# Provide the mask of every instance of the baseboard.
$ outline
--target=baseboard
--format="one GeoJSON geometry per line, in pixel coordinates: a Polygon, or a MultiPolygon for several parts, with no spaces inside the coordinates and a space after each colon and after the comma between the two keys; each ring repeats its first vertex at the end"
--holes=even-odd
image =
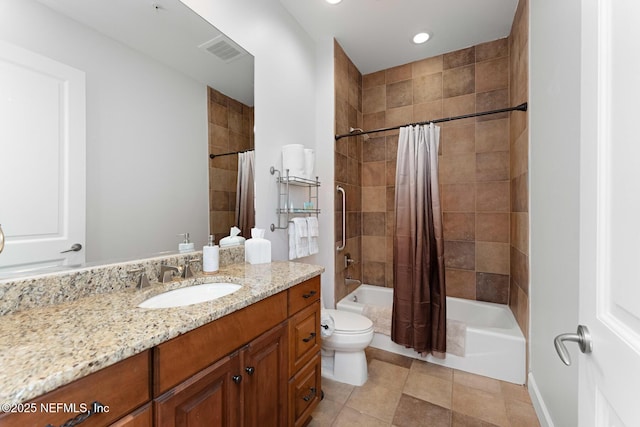
{"type": "Polygon", "coordinates": [[[538,388],[532,372],[530,372],[528,376],[528,389],[532,402],[534,408],[541,426],[544,427],[554,427],[554,424],[552,420],[548,410],[540,392],[538,388]]]}

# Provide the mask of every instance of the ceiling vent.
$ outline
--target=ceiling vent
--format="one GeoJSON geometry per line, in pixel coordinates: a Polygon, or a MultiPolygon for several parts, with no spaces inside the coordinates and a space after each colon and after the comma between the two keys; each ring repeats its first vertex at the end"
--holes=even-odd
{"type": "Polygon", "coordinates": [[[248,54],[247,52],[229,38],[224,35],[220,35],[200,45],[199,47],[214,55],[219,59],[226,63],[229,63],[242,57],[248,54]]]}

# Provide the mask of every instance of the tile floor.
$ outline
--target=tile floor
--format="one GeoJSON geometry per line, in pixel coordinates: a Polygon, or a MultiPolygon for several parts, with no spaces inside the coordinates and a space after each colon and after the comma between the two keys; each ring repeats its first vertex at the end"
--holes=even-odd
{"type": "Polygon", "coordinates": [[[360,427],[416,427],[420,426],[439,427],[481,427],[502,426],[534,427],[540,426],[525,387],[432,364],[368,347],[367,352],[369,379],[364,386],[356,387],[324,379],[322,384],[325,397],[314,412],[309,427],[360,427]]]}

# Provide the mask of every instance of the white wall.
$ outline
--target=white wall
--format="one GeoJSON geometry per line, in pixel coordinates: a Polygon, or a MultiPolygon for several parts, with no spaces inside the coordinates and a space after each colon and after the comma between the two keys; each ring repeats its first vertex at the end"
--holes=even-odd
{"type": "Polygon", "coordinates": [[[577,426],[578,369],[575,364],[569,367],[562,364],[554,349],[553,340],[556,335],[575,331],[578,323],[579,235],[579,171],[580,99],[580,2],[576,0],[559,1],[551,0],[530,1],[530,154],[531,270],[530,367],[530,389],[542,425],[577,426]]]}
{"type": "Polygon", "coordinates": [[[207,110],[206,87],[165,66],[44,7],[30,0],[3,0],[0,10],[0,38],[86,72],[87,150],[87,262],[149,255],[161,251],[176,250],[180,238],[175,235],[188,230],[201,247],[208,235],[207,110]]]}
{"type": "MultiPolygon", "coordinates": [[[[282,6],[278,0],[181,0],[255,56],[255,130],[256,152],[256,227],[268,229],[271,223],[276,223],[276,187],[274,177],[268,172],[271,165],[281,169],[281,146],[297,142],[316,150],[316,173],[322,183],[319,206],[322,211],[319,218],[321,231],[319,255],[304,258],[299,261],[323,265],[326,269],[323,278],[323,289],[332,289],[334,265],[333,256],[334,223],[333,214],[333,184],[334,178],[333,141],[333,48],[328,46],[328,41],[316,45],[309,36],[282,6]]],[[[286,230],[277,230],[273,233],[267,230],[266,237],[272,241],[272,256],[274,260],[284,260],[289,256],[286,230]]]]}

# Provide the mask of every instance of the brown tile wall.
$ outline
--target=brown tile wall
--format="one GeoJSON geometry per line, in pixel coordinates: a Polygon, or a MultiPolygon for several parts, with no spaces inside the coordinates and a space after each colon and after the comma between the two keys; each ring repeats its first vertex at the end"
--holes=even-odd
{"type": "MultiPolygon", "coordinates": [[[[335,300],[339,300],[354,289],[357,285],[345,286],[345,277],[362,280],[362,256],[361,256],[363,221],[361,200],[369,195],[363,195],[361,185],[365,172],[370,180],[370,170],[364,171],[362,167],[362,136],[343,138],[335,142],[335,184],[342,186],[346,193],[346,249],[335,254],[335,300]],[[344,258],[347,253],[358,262],[346,268],[344,258]]],[[[349,133],[349,127],[362,128],[362,76],[337,42],[334,42],[335,104],[335,133],[340,134],[349,133]]],[[[335,240],[338,244],[342,238],[342,204],[341,197],[336,191],[335,210],[335,240]]],[[[372,232],[380,227],[380,218],[368,218],[367,233],[372,232]]],[[[373,146],[368,156],[377,156],[375,150],[381,148],[373,146]]]]}
{"type": "MultiPolygon", "coordinates": [[[[515,112],[456,121],[442,124],[440,151],[440,177],[445,243],[445,263],[448,295],[471,299],[509,304],[523,330],[527,329],[528,307],[528,164],[527,114],[515,112]]],[[[506,107],[526,101],[528,80],[527,35],[528,1],[520,0],[510,37],[362,76],[337,43],[335,52],[336,94],[336,133],[347,133],[350,126],[373,129],[506,107]]],[[[347,190],[347,251],[361,263],[345,269],[343,254],[336,255],[336,301],[352,290],[344,286],[344,277],[351,276],[370,284],[393,287],[393,239],[396,153],[398,131],[374,134],[364,143],[361,137],[344,138],[336,142],[336,182],[347,190]]],[[[340,200],[336,198],[336,242],[341,236],[340,200]]]]}
{"type": "MultiPolygon", "coordinates": [[[[509,304],[524,334],[528,339],[529,295],[529,255],[528,156],[529,147],[528,134],[528,113],[514,112],[511,115],[510,138],[510,189],[511,193],[510,260],[510,291],[509,304]]],[[[509,39],[510,45],[510,98],[514,106],[528,101],[528,0],[520,0],[517,10],[509,39]]]]}
{"type": "MultiPolygon", "coordinates": [[[[445,261],[448,295],[507,304],[509,300],[510,250],[510,163],[509,137],[510,121],[506,113],[441,124],[440,163],[440,177],[445,243],[445,261]]],[[[363,125],[366,130],[507,107],[509,103],[509,40],[502,39],[363,76],[363,125]]],[[[367,283],[393,287],[393,241],[395,170],[398,130],[385,133],[375,135],[363,145],[362,182],[363,237],[362,244],[363,279],[367,283]],[[377,223],[385,219],[384,235],[378,226],[368,226],[374,218],[377,223]]]]}
{"type": "MultiPolygon", "coordinates": [[[[209,154],[216,154],[254,148],[254,137],[253,133],[254,121],[254,109],[226,96],[212,88],[208,88],[208,104],[209,154]]],[[[235,222],[235,209],[238,155],[229,155],[215,158],[209,161],[209,190],[210,232],[215,235],[216,243],[221,238],[229,235],[229,231],[235,222]]],[[[242,230],[242,234],[250,238],[250,230],[242,230]]]]}

